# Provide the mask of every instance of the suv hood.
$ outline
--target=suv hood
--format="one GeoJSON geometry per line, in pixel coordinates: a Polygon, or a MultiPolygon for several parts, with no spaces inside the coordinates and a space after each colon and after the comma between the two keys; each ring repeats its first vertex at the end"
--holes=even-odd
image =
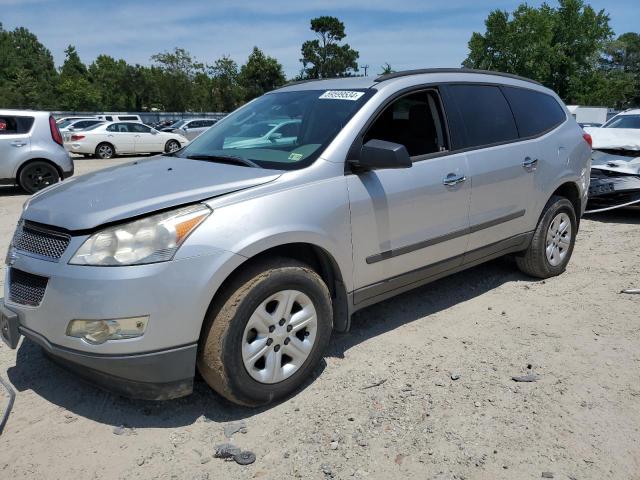
{"type": "Polygon", "coordinates": [[[32,196],[23,215],[24,219],[66,229],[71,231],[91,229],[106,223],[122,220],[163,209],[199,201],[270,182],[279,177],[282,173],[277,171],[174,157],[160,156],[102,170],[68,180],[50,187],[32,196]]]}

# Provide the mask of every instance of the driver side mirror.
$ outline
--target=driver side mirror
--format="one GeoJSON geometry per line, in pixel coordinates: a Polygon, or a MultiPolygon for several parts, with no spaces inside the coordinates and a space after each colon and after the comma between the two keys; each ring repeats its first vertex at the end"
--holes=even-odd
{"type": "Polygon", "coordinates": [[[366,171],[380,169],[412,168],[412,162],[405,146],[401,144],[381,140],[373,139],[363,145],[360,151],[359,158],[348,162],[357,170],[362,170],[366,171]]]}

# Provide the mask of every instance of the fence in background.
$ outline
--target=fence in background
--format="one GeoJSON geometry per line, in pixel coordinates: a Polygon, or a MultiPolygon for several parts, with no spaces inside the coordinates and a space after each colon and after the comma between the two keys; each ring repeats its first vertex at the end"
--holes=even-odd
{"type": "Polygon", "coordinates": [[[133,112],[108,112],[64,111],[54,111],[53,114],[55,118],[59,118],[69,116],[89,116],[110,114],[117,115],[137,115],[141,117],[142,122],[148,124],[168,120],[177,120],[196,118],[205,118],[220,119],[227,115],[226,113],[220,112],[133,112]]]}

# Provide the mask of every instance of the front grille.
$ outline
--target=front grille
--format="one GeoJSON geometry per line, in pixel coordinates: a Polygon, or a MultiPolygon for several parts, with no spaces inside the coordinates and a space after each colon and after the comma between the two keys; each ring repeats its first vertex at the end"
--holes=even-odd
{"type": "Polygon", "coordinates": [[[38,306],[42,300],[48,283],[48,278],[33,274],[28,273],[14,268],[9,269],[9,297],[11,301],[19,304],[31,306],[38,306]]]}
{"type": "Polygon", "coordinates": [[[62,233],[49,230],[26,223],[21,222],[16,229],[12,243],[17,250],[37,255],[52,260],[58,260],[64,253],[70,241],[70,236],[62,233]]]}

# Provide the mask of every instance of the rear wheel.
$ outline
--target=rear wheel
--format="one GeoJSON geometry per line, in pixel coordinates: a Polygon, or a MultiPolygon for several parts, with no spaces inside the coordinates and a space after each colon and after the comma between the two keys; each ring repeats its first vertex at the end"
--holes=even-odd
{"type": "Polygon", "coordinates": [[[23,166],[19,175],[18,182],[21,188],[27,192],[32,194],[48,186],[60,181],[60,176],[56,167],[49,163],[44,161],[33,161],[23,166]]]}
{"type": "Polygon", "coordinates": [[[568,199],[558,196],[553,196],[547,204],[539,221],[530,245],[523,255],[515,257],[518,267],[525,273],[538,278],[547,278],[561,274],[565,270],[573,251],[577,229],[577,222],[574,206],[568,199]]]}
{"type": "Polygon", "coordinates": [[[303,383],[320,360],[329,340],[332,328],[332,308],[328,289],[318,274],[305,264],[287,259],[274,259],[249,266],[233,280],[214,302],[206,319],[198,357],[198,368],[207,383],[220,394],[236,403],[251,406],[266,404],[290,394],[303,383]]]}
{"type": "Polygon", "coordinates": [[[168,153],[172,153],[180,149],[181,147],[180,143],[176,140],[170,140],[166,143],[165,148],[165,152],[168,153]]]}
{"type": "Polygon", "coordinates": [[[95,154],[98,158],[103,159],[108,159],[112,158],[115,154],[115,149],[111,144],[107,143],[100,143],[96,148],[95,154]]]}

